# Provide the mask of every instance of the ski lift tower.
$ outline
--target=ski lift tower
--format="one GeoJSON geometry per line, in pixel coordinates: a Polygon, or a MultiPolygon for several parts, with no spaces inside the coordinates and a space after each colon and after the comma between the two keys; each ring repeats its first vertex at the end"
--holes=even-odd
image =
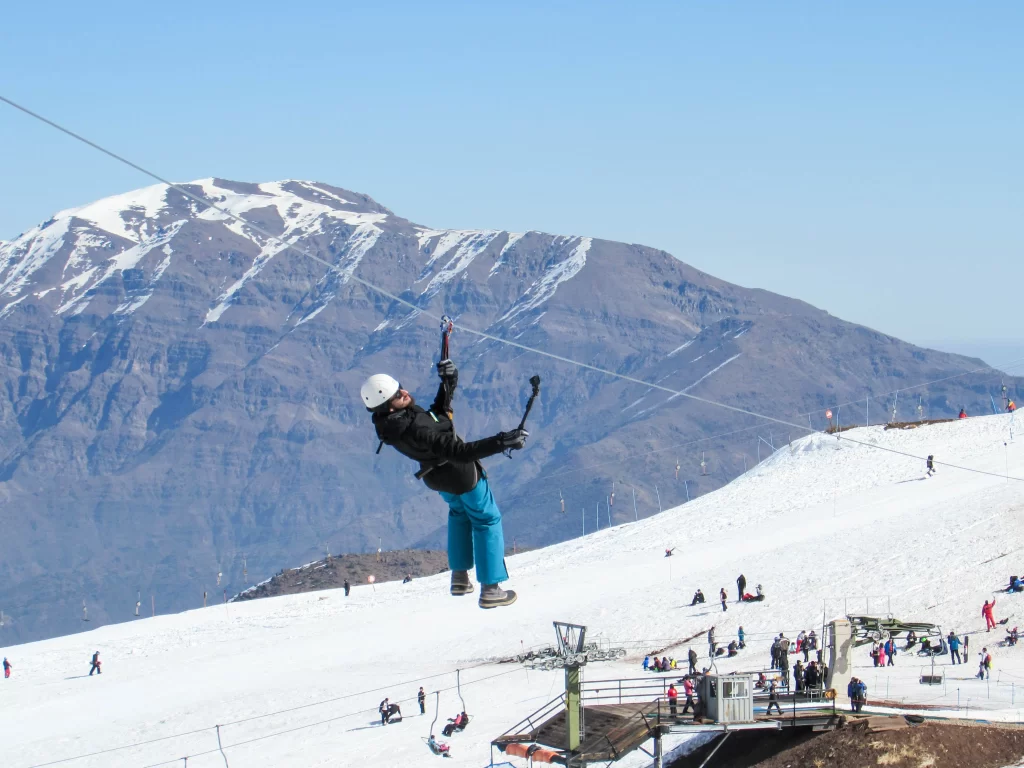
{"type": "Polygon", "coordinates": [[[587,655],[584,650],[587,627],[573,624],[555,621],[553,625],[556,632],[558,653],[561,663],[565,671],[565,686],[567,750],[571,752],[578,750],[582,741],[583,729],[583,709],[581,693],[581,669],[587,662],[587,655]]]}

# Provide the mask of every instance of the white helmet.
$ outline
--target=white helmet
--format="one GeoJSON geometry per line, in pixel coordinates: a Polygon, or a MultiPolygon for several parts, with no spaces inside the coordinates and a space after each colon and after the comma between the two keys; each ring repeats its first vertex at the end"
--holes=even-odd
{"type": "Polygon", "coordinates": [[[365,381],[361,388],[361,397],[367,410],[373,411],[386,403],[396,395],[400,388],[400,383],[392,377],[386,374],[374,374],[365,381]]]}

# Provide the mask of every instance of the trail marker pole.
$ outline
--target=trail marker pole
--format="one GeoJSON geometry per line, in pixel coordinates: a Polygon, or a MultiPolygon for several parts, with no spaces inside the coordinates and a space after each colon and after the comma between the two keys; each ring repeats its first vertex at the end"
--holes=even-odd
{"type": "Polygon", "coordinates": [[[686,494],[687,502],[691,501],[690,500],[690,499],[688,491],[688,481],[684,480],[684,487],[686,494]]]}
{"type": "Polygon", "coordinates": [[[638,521],[638,516],[636,504],[635,492],[635,488],[632,489],[633,503],[634,509],[635,521],[638,521]]]}
{"type": "Polygon", "coordinates": [[[662,507],[660,497],[660,492],[658,489],[657,483],[655,486],[658,500],[659,509],[659,513],[663,512],[662,511],[662,507]]]}

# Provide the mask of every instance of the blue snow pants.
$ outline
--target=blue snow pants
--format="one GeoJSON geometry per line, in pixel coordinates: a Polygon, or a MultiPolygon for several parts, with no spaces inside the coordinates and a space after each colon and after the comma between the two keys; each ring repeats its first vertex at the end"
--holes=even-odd
{"type": "Polygon", "coordinates": [[[448,556],[451,571],[473,569],[475,558],[477,579],[480,584],[497,584],[508,579],[504,558],[504,541],[501,514],[492,494],[486,477],[481,477],[473,490],[459,495],[443,492],[438,492],[449,505],[448,534],[448,556]]]}

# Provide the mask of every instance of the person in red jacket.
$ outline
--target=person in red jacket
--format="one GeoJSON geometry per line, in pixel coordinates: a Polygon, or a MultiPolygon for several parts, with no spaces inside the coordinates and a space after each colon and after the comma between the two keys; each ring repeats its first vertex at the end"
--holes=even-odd
{"type": "Polygon", "coordinates": [[[964,419],[968,418],[966,412],[962,407],[961,409],[958,416],[959,419],[964,419]]]}
{"type": "Polygon", "coordinates": [[[677,717],[677,703],[678,693],[673,683],[669,685],[667,692],[668,703],[669,702],[670,715],[673,719],[677,717]]]}
{"type": "Polygon", "coordinates": [[[682,713],[685,715],[690,709],[692,706],[695,716],[696,712],[696,703],[694,699],[694,686],[690,678],[686,677],[683,681],[684,691],[686,697],[682,713]]]}
{"type": "Polygon", "coordinates": [[[987,632],[996,626],[993,616],[993,610],[995,602],[994,599],[990,602],[986,600],[982,610],[982,614],[986,621],[987,632]]]}

